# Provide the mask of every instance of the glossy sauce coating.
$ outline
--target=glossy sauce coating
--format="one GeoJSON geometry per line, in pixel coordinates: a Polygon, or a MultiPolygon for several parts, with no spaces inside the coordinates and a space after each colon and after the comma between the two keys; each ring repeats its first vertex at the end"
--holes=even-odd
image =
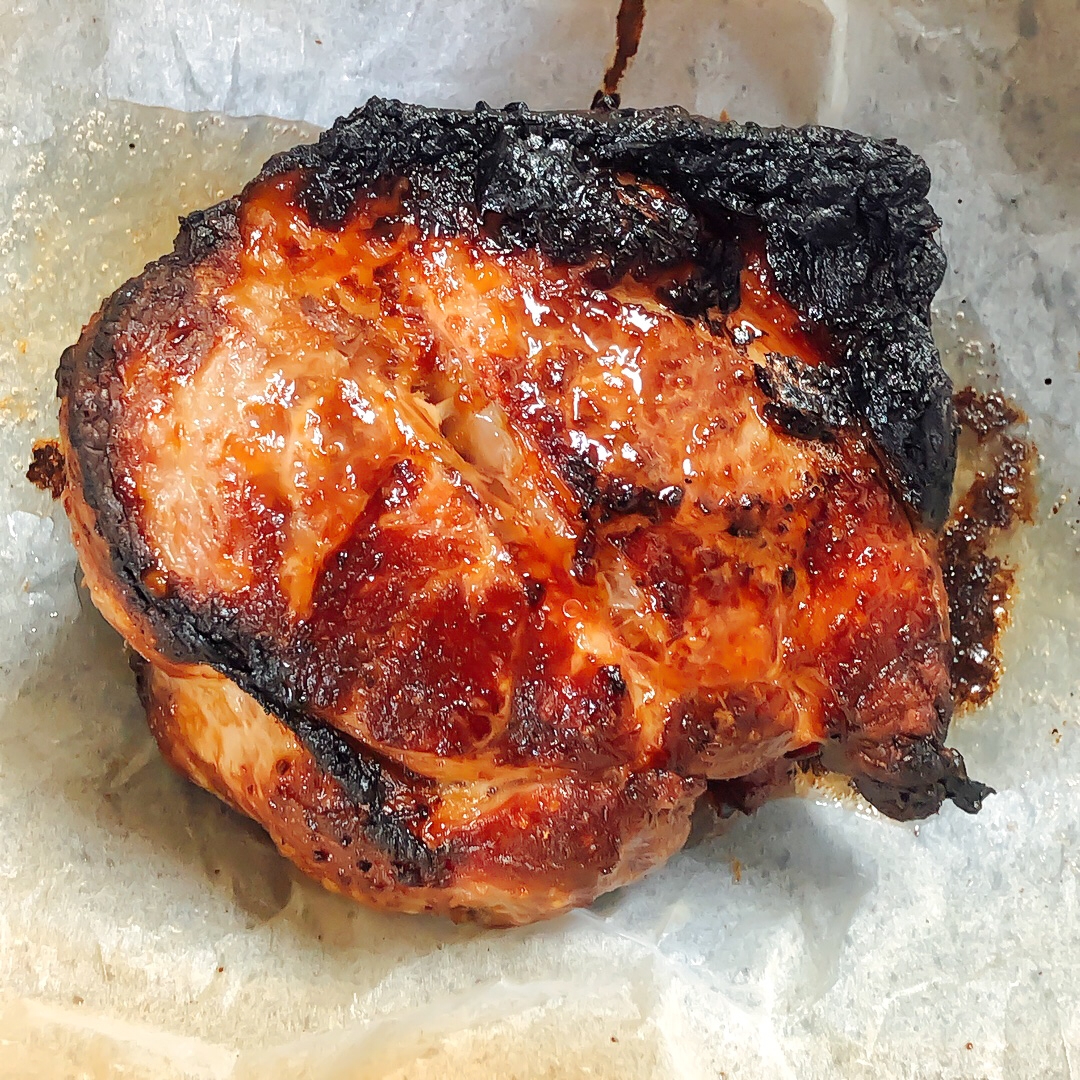
{"type": "MultiPolygon", "coordinates": [[[[158,737],[178,766],[263,822],[287,852],[336,887],[398,906],[488,911],[493,921],[521,921],[581,903],[663,859],[683,842],[692,805],[707,779],[731,779],[833,743],[833,764],[893,736],[937,736],[948,696],[947,614],[934,536],[911,523],[859,432],[842,431],[830,442],[799,440],[770,424],[753,366],[773,351],[816,365],[822,358],[747,246],[741,305],[717,332],[668,310],[661,294],[684,270],[601,288],[590,268],[556,265],[536,252],[499,253],[477,238],[423,236],[393,191],[362,199],[341,231],[313,228],[295,202],[295,174],[249,188],[240,207],[238,244],[193,268],[190,296],[166,321],[128,323],[115,344],[119,422],[112,438],[113,485],[152,558],[141,580],[149,592],[199,611],[221,611],[283,671],[288,702],[383,761],[396,786],[387,813],[439,859],[437,874],[421,885],[397,878],[352,834],[313,857],[325,825],[314,826],[306,850],[264,781],[249,792],[240,747],[192,750],[207,722],[252,724],[253,747],[280,726],[262,707],[208,669],[178,665],[166,647],[135,643],[162,670],[143,678],[158,737]]],[[[290,734],[293,759],[318,769],[290,734]]]]}

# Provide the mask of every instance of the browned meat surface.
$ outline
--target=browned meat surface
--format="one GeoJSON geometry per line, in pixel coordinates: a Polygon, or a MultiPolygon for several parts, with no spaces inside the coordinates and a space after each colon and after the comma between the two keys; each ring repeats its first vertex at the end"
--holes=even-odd
{"type": "MultiPolygon", "coordinates": [[[[336,221],[311,209],[311,166],[284,161],[210,216],[188,222],[176,249],[110,300],[61,363],[61,445],[67,464],[66,504],[94,602],[140,654],[139,683],[154,734],[176,768],[263,824],[283,852],[329,886],[373,903],[516,923],[555,914],[635,878],[679,849],[707,780],[736,780],[785,760],[816,759],[851,775],[870,800],[895,817],[932,813],[947,795],[973,810],[983,792],[943,743],[950,714],[948,613],[935,533],[897,493],[901,474],[866,422],[802,407],[806,384],[837,370],[833,336],[780,294],[760,231],[743,222],[726,244],[736,297],[688,312],[683,298],[699,289],[701,256],[692,250],[621,267],[596,255],[562,258],[549,242],[506,244],[488,220],[457,231],[423,221],[416,184],[396,175],[357,187],[336,221]]],[[[627,200],[659,220],[682,206],[661,184],[621,177],[627,200]]]]}

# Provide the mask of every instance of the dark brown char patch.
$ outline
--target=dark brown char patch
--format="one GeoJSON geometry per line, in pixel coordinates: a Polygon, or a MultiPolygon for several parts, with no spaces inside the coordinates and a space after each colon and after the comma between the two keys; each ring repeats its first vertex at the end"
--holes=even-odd
{"type": "Polygon", "coordinates": [[[962,711],[985,703],[996,690],[1002,671],[1000,636],[1008,624],[1015,585],[1015,569],[991,551],[996,543],[1024,523],[1032,523],[1035,501],[1032,482],[1036,448],[1016,429],[1027,420],[1022,411],[997,390],[984,395],[968,387],[957,394],[954,402],[961,427],[975,438],[977,467],[975,478],[957,505],[942,537],[943,574],[949,600],[953,654],[951,677],[955,709],[962,711]]]}
{"type": "Polygon", "coordinates": [[[783,758],[745,776],[726,780],[712,780],[708,782],[706,796],[716,814],[722,819],[727,818],[736,813],[750,814],[770,801],[795,794],[794,778],[796,770],[804,767],[790,758],[783,758]]]}
{"type": "Polygon", "coordinates": [[[38,489],[49,493],[54,500],[60,498],[66,482],[65,462],[56,439],[37,441],[32,448],[32,458],[26,473],[26,478],[38,489]]]}

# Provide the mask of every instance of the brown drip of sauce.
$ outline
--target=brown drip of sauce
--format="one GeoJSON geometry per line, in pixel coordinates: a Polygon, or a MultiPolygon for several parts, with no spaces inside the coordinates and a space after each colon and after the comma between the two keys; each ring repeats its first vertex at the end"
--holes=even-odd
{"type": "Polygon", "coordinates": [[[593,102],[594,109],[606,104],[610,107],[619,107],[619,85],[629,65],[639,48],[645,15],[645,0],[621,0],[616,20],[616,49],[615,54],[603,77],[602,85],[593,102]]]}
{"type": "Polygon", "coordinates": [[[943,575],[949,601],[953,656],[951,672],[954,704],[959,713],[985,703],[997,689],[1003,667],[1000,638],[1009,621],[1017,571],[992,549],[1021,524],[1032,524],[1035,505],[1033,482],[1035,447],[1018,429],[1027,421],[1022,411],[997,390],[984,395],[968,387],[954,397],[961,430],[974,440],[975,477],[957,504],[942,536],[943,575]]]}
{"type": "Polygon", "coordinates": [[[60,498],[66,483],[65,462],[56,439],[36,441],[32,449],[32,457],[25,477],[38,489],[49,493],[54,500],[60,498]]]}

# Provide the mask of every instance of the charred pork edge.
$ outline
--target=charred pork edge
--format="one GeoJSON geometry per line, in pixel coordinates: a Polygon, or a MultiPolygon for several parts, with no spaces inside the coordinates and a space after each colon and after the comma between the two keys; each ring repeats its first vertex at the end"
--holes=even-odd
{"type": "MultiPolygon", "coordinates": [[[[850,379],[836,380],[832,414],[860,419],[872,433],[898,495],[934,529],[947,515],[955,463],[956,427],[948,381],[929,330],[929,303],[944,274],[945,258],[933,235],[940,223],[926,200],[930,177],[924,163],[903,146],[828,128],[770,129],[694,117],[679,108],[538,114],[519,106],[470,112],[430,109],[374,98],[324,133],[318,142],[274,156],[247,188],[295,169],[304,176],[300,197],[312,219],[325,227],[342,227],[358,192],[386,180],[408,180],[409,208],[425,227],[451,234],[479,231],[511,250],[533,246],[570,264],[606,258],[614,269],[645,271],[701,258],[736,219],[749,219],[761,230],[778,291],[809,323],[823,325],[832,335],[834,363],[852,371],[850,379]],[[662,187],[671,197],[668,222],[626,206],[620,173],[662,187]]],[[[148,293],[180,305],[192,286],[191,267],[238,245],[241,195],[184,218],[173,250],[118,290],[61,359],[57,381],[85,498],[110,553],[113,573],[122,595],[149,625],[161,654],[178,663],[206,663],[228,677],[292,730],[321,765],[368,811],[370,839],[427,881],[439,876],[442,853],[427,849],[382,809],[383,767],[374,757],[304,711],[275,660],[223,609],[196,610],[175,596],[154,596],[141,580],[152,559],[135,523],[128,519],[112,487],[111,434],[118,405],[111,344],[137,300],[148,293]]],[[[915,757],[930,753],[936,761],[925,778],[906,768],[879,769],[854,781],[884,812],[903,817],[931,814],[946,797],[973,811],[989,789],[967,779],[959,755],[934,741],[915,757]]],[[[900,752],[896,764],[916,765],[912,754],[900,752]]]]}
{"type": "Polygon", "coordinates": [[[390,180],[406,179],[413,212],[423,227],[451,235],[480,228],[510,250],[533,246],[569,264],[606,259],[613,272],[708,260],[714,243],[749,220],[764,236],[767,261],[781,296],[809,323],[829,331],[834,362],[853,371],[843,406],[869,428],[880,447],[896,492],[935,530],[947,517],[954,473],[957,432],[950,381],[942,368],[930,329],[930,303],[945,274],[946,259],[934,236],[941,223],[927,200],[931,179],[924,161],[902,145],[829,128],[771,129],[692,116],[680,108],[537,113],[520,104],[498,111],[481,104],[473,111],[435,110],[374,97],[323,134],[316,144],[299,146],[269,159],[255,183],[298,169],[306,176],[298,197],[316,224],[332,228],[345,222],[359,190],[390,180]],[[634,184],[656,184],[669,195],[660,207],[634,184]]]}

